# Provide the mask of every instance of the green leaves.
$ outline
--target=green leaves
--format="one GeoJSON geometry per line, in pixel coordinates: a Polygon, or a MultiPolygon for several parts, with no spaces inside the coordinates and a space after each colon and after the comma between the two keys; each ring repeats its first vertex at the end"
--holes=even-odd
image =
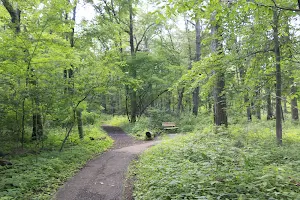
{"type": "Polygon", "coordinates": [[[86,134],[86,139],[82,141],[77,139],[75,135],[69,139],[73,142],[69,142],[63,153],[59,153],[53,146],[57,147],[63,138],[62,129],[52,129],[50,134],[48,134],[48,139],[45,143],[45,147],[55,149],[52,151],[49,150],[38,155],[31,155],[15,157],[11,160],[14,164],[10,167],[0,166],[0,200],[9,199],[51,199],[55,191],[69,178],[90,159],[94,156],[104,151],[112,145],[112,140],[108,138],[104,132],[99,130],[99,128],[85,127],[87,129],[86,134]],[[89,139],[90,136],[96,139],[105,137],[106,139],[99,142],[95,142],[89,139]]]}
{"type": "Polygon", "coordinates": [[[286,146],[278,148],[272,143],[273,137],[269,134],[269,130],[262,131],[263,124],[250,127],[246,134],[244,127],[237,125],[232,127],[227,131],[232,132],[236,131],[236,134],[217,135],[204,130],[199,133],[179,137],[165,142],[152,148],[143,155],[136,167],[137,181],[136,183],[135,198],[146,200],[162,198],[163,199],[180,199],[184,198],[189,199],[196,199],[200,198],[207,199],[268,199],[272,198],[279,199],[295,199],[299,198],[300,188],[294,185],[300,180],[294,177],[299,177],[300,169],[295,162],[299,159],[299,155],[295,153],[299,147],[299,143],[295,140],[290,144],[286,146]],[[244,147],[236,147],[236,142],[239,137],[243,137],[244,147]],[[286,158],[281,158],[280,154],[286,156],[286,158]],[[264,137],[259,139],[260,135],[264,137]]]}

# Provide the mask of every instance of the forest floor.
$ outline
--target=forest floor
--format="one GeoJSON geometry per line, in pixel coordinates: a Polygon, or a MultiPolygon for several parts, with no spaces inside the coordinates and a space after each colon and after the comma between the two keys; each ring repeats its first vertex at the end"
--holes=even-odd
{"type": "Polygon", "coordinates": [[[128,167],[132,160],[136,159],[138,155],[148,148],[159,142],[157,141],[139,141],[128,135],[120,128],[112,126],[104,126],[102,127],[114,141],[114,145],[111,149],[92,160],[87,163],[82,170],[79,171],[75,176],[65,183],[63,187],[58,192],[54,198],[58,200],[66,200],[64,199],[73,200],[119,200],[124,199],[128,200],[132,199],[132,191],[133,187],[131,181],[126,180],[126,174],[128,167]]]}

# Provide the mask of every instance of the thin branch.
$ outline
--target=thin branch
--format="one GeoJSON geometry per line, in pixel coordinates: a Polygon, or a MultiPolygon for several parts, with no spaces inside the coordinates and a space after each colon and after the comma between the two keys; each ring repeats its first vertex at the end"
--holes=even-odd
{"type": "Polygon", "coordinates": [[[186,21],[194,26],[196,26],[196,24],[189,20],[186,21]]]}
{"type": "Polygon", "coordinates": [[[145,30],[140,40],[139,39],[139,43],[138,41],[135,49],[135,53],[136,51],[137,53],[139,46],[143,40],[145,38],[146,34],[151,27],[155,25],[155,23],[153,23],[149,25],[145,30]]]}
{"type": "MultiPolygon", "coordinates": [[[[274,6],[270,5],[268,5],[260,3],[254,2],[257,6],[265,7],[274,9],[275,8],[282,10],[288,11],[299,12],[300,12],[300,6],[299,9],[290,8],[288,7],[284,7],[277,5],[275,1],[273,0],[272,0],[274,4],[274,6]]],[[[300,0],[298,0],[299,3],[300,0]]]]}
{"type": "Polygon", "coordinates": [[[167,89],[165,90],[164,90],[160,93],[158,94],[156,98],[154,98],[151,102],[150,100],[150,104],[149,102],[140,113],[139,116],[143,115],[143,114],[150,105],[155,101],[163,94],[168,91],[170,90],[167,89]]]}

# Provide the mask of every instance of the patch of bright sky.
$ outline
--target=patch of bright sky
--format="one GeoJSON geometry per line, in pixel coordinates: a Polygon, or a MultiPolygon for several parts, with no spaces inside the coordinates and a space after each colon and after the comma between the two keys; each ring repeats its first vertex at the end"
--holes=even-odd
{"type": "Polygon", "coordinates": [[[83,20],[90,21],[94,20],[93,19],[96,15],[96,14],[95,10],[91,4],[82,2],[83,1],[79,1],[78,5],[77,6],[77,10],[76,23],[78,24],[83,20]]]}

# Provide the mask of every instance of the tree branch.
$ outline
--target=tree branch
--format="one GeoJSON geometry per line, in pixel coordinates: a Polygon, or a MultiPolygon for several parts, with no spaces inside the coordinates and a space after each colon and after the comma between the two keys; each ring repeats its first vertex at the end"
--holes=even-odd
{"type": "Polygon", "coordinates": [[[155,98],[151,101],[149,101],[151,102],[147,104],[144,108],[139,114],[139,116],[143,115],[143,114],[150,105],[155,101],[163,94],[169,90],[167,89],[165,90],[164,90],[160,93],[158,94],[156,98],[155,98]]]}
{"type": "Polygon", "coordinates": [[[194,26],[196,26],[196,24],[189,20],[186,21],[194,26]]]}
{"type": "Polygon", "coordinates": [[[9,2],[8,0],[1,0],[5,8],[9,13],[10,14],[12,23],[15,23],[16,17],[16,13],[13,7],[9,2]]]}
{"type": "Polygon", "coordinates": [[[155,25],[155,23],[153,23],[149,25],[145,30],[140,40],[138,41],[136,46],[135,51],[136,53],[138,50],[139,46],[143,40],[145,38],[146,34],[151,27],[155,25]]]}
{"type": "Polygon", "coordinates": [[[272,1],[274,4],[274,6],[270,5],[268,5],[260,3],[254,2],[257,6],[265,7],[274,9],[275,8],[282,10],[289,11],[300,12],[300,0],[298,0],[298,3],[299,9],[290,8],[286,7],[284,7],[277,5],[275,1],[273,0],[272,1]]]}

